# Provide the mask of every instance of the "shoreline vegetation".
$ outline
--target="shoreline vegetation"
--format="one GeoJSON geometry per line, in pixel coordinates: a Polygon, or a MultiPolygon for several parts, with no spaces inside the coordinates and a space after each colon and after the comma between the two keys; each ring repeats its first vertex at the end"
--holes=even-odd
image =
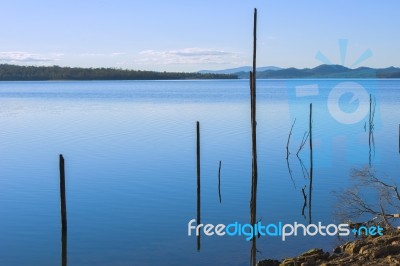
{"type": "MultiPolygon", "coordinates": [[[[246,67],[216,71],[208,70],[204,70],[197,72],[165,72],[135,70],[112,68],[93,68],[71,67],[49,66],[24,66],[8,64],[0,64],[0,81],[56,81],[69,80],[73,81],[106,80],[197,80],[220,79],[249,79],[249,72],[246,67]]],[[[379,69],[363,67],[352,69],[337,65],[321,65],[314,68],[303,68],[305,69],[289,68],[265,67],[257,68],[257,78],[260,79],[393,79],[400,78],[400,68],[392,67],[379,69]]]]}
{"type": "Polygon", "coordinates": [[[332,266],[348,265],[367,266],[376,266],[385,265],[389,266],[400,265],[400,229],[395,229],[390,232],[388,232],[382,236],[374,237],[362,237],[345,243],[339,246],[335,247],[331,253],[323,251],[322,249],[312,249],[296,257],[291,258],[287,258],[281,261],[277,260],[269,259],[262,260],[257,263],[257,266],[309,266],[313,265],[332,266]]]}
{"type": "Polygon", "coordinates": [[[90,68],[50,66],[24,66],[5,64],[0,64],[0,81],[46,81],[69,80],[81,81],[88,80],[186,80],[190,79],[194,80],[201,79],[237,79],[238,77],[232,74],[225,74],[177,72],[160,72],[152,71],[130,70],[111,68],[90,68]]]}

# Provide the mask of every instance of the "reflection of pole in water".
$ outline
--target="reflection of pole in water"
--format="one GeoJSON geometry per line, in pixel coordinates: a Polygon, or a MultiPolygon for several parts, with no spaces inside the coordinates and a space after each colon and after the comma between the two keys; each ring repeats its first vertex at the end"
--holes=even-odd
{"type": "MultiPolygon", "coordinates": [[[[257,9],[254,9],[254,15],[253,38],[253,68],[250,74],[250,81],[251,115],[252,143],[252,182],[251,191],[250,212],[250,216],[251,224],[254,226],[256,222],[256,211],[257,189],[257,183],[258,175],[257,164],[256,129],[256,51],[257,15],[257,9]]],[[[256,237],[252,237],[251,258],[251,265],[256,265],[256,237]]]]}
{"type": "Polygon", "coordinates": [[[374,135],[373,131],[372,129],[369,133],[370,142],[369,147],[369,167],[373,166],[372,165],[372,158],[375,152],[374,135]]]}
{"type": "Polygon", "coordinates": [[[60,182],[60,191],[61,213],[61,233],[62,231],[61,238],[62,245],[61,252],[61,260],[62,260],[61,264],[62,266],[66,266],[67,264],[67,223],[66,204],[65,183],[65,165],[63,155],[59,154],[59,160],[60,182]]]}
{"type": "Polygon", "coordinates": [[[371,140],[372,124],[372,100],[371,95],[370,93],[369,110],[369,165],[371,168],[371,140]]]}
{"type": "Polygon", "coordinates": [[[67,266],[67,234],[66,230],[62,230],[61,240],[62,244],[61,257],[62,262],[61,263],[62,266],[67,266]]]}
{"type": "Polygon", "coordinates": [[[298,160],[299,160],[302,171],[302,172],[304,179],[310,178],[310,175],[307,169],[302,160],[299,156],[297,156],[298,160]]]}
{"type": "Polygon", "coordinates": [[[309,222],[311,225],[312,221],[312,215],[311,217],[312,211],[312,190],[313,172],[313,157],[312,138],[312,103],[310,103],[310,108],[309,127],[309,131],[310,141],[309,139],[310,147],[310,175],[309,194],[309,222]]]}
{"type": "MultiPolygon", "coordinates": [[[[196,125],[197,137],[197,182],[197,224],[198,226],[201,222],[200,207],[201,200],[200,199],[200,154],[200,124],[198,120],[196,125]]],[[[197,250],[200,251],[200,231],[197,237],[197,250]]]]}
{"type": "Polygon", "coordinates": [[[296,189],[296,185],[293,178],[292,173],[292,171],[290,167],[289,158],[290,153],[289,148],[290,140],[292,133],[293,128],[296,122],[296,117],[293,123],[289,132],[286,148],[286,158],[287,166],[290,177],[295,189],[296,189]]]}
{"type": "MultiPolygon", "coordinates": [[[[308,178],[310,183],[310,187],[309,192],[310,196],[309,201],[309,221],[311,224],[311,196],[312,190],[311,192],[312,186],[312,165],[313,161],[312,152],[312,104],[310,104],[309,131],[304,133],[298,150],[296,154],[300,164],[303,176],[306,180],[308,178]],[[308,138],[310,138],[309,142],[310,144],[310,174],[303,162],[299,155],[300,151],[302,150],[306,143],[308,138]]],[[[305,191],[306,187],[305,185],[304,188],[301,188],[304,200],[304,204],[303,205],[301,214],[306,220],[305,209],[307,206],[307,196],[305,191]]]]}
{"type": "Polygon", "coordinates": [[[294,187],[294,189],[296,189],[296,185],[294,180],[293,178],[292,171],[290,167],[289,159],[288,158],[286,159],[287,165],[287,166],[289,174],[290,177],[294,187]]]}
{"type": "Polygon", "coordinates": [[[372,162],[372,155],[376,154],[375,153],[374,133],[374,119],[376,102],[375,102],[373,96],[372,98],[372,94],[370,94],[370,100],[369,119],[369,165],[371,168],[372,162]]]}
{"type": "MultiPolygon", "coordinates": [[[[309,179],[311,183],[311,180],[310,175],[306,167],[300,157],[297,154],[297,157],[299,161],[301,168],[304,179],[309,179]]],[[[300,188],[302,189],[303,199],[304,197],[304,203],[302,209],[302,213],[301,213],[305,220],[306,219],[305,210],[305,209],[307,206],[307,196],[305,191],[306,187],[306,185],[305,184],[304,188],[300,188]]],[[[310,193],[311,195],[311,190],[310,193]]]]}
{"type": "Polygon", "coordinates": [[[222,202],[221,193],[221,166],[222,162],[220,160],[219,162],[218,178],[218,187],[219,199],[220,203],[222,202]]]}
{"type": "Polygon", "coordinates": [[[302,192],[304,200],[304,203],[302,209],[302,213],[301,213],[304,218],[305,219],[306,219],[305,212],[304,214],[305,210],[305,209],[307,205],[307,197],[305,192],[306,184],[303,189],[302,187],[302,192]]]}
{"type": "Polygon", "coordinates": [[[291,127],[288,137],[286,148],[286,160],[288,160],[290,153],[289,148],[290,140],[292,133],[293,128],[296,122],[296,117],[291,127]]]}
{"type": "Polygon", "coordinates": [[[307,140],[309,136],[309,132],[306,131],[303,136],[300,146],[296,154],[297,156],[298,157],[299,157],[299,153],[303,148],[306,143],[307,140]]]}

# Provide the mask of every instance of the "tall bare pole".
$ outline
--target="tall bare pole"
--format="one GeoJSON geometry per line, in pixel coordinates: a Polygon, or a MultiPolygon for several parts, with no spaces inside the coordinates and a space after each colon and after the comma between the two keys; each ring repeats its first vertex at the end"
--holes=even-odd
{"type": "MultiPolygon", "coordinates": [[[[197,121],[196,126],[196,133],[197,139],[196,143],[197,149],[196,148],[197,160],[197,224],[199,225],[201,222],[201,212],[200,214],[201,208],[201,194],[200,166],[200,125],[199,121],[197,121]]],[[[200,234],[198,234],[197,239],[197,250],[200,251],[200,234]]]]}
{"type": "Polygon", "coordinates": [[[256,35],[257,13],[257,9],[254,9],[254,21],[253,44],[253,70],[250,74],[251,79],[251,118],[252,140],[252,179],[251,202],[251,224],[254,224],[256,220],[256,202],[257,184],[258,172],[257,163],[256,126],[256,35]]]}
{"type": "Polygon", "coordinates": [[[311,225],[312,221],[312,191],[313,173],[313,152],[312,133],[312,103],[310,103],[309,123],[309,134],[310,140],[309,138],[310,150],[310,175],[309,194],[309,222],[311,225]]]}
{"type": "Polygon", "coordinates": [[[66,266],[67,264],[67,222],[66,203],[65,182],[65,164],[63,155],[59,154],[59,161],[60,183],[60,187],[61,219],[61,240],[62,244],[61,255],[61,264],[62,266],[66,266]]]}
{"type": "MultiPolygon", "coordinates": [[[[251,191],[250,212],[250,216],[251,224],[254,225],[256,224],[256,211],[257,191],[258,171],[257,164],[256,125],[257,125],[256,120],[256,50],[257,28],[257,9],[254,9],[254,14],[253,37],[253,68],[250,74],[251,113],[252,144],[252,184],[251,191]]],[[[257,252],[256,245],[256,238],[254,235],[252,239],[251,258],[251,265],[256,265],[257,261],[256,256],[257,252]]]]}
{"type": "Polygon", "coordinates": [[[218,176],[218,187],[219,199],[220,203],[222,203],[221,192],[221,170],[222,162],[220,159],[219,163],[218,176]]]}
{"type": "Polygon", "coordinates": [[[60,181],[60,191],[61,211],[61,218],[62,230],[67,230],[67,223],[66,204],[65,185],[65,171],[64,160],[63,155],[60,154],[59,157],[59,161],[60,181]]]}

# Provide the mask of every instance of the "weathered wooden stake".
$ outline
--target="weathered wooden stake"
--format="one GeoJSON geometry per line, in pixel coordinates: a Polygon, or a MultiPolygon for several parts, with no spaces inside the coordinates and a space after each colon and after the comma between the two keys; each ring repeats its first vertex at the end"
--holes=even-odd
{"type": "Polygon", "coordinates": [[[65,166],[64,159],[62,154],[60,154],[59,157],[59,161],[60,181],[60,189],[61,209],[61,218],[62,230],[68,231],[67,230],[67,222],[66,203],[65,184],[65,166]]]}
{"type": "Polygon", "coordinates": [[[370,93],[369,97],[370,95],[369,104],[369,146],[371,150],[371,139],[372,123],[372,96],[370,93]]]}
{"type": "Polygon", "coordinates": [[[309,132],[310,142],[309,140],[310,148],[310,153],[311,165],[312,163],[312,147],[313,149],[312,144],[312,103],[310,103],[310,107],[309,122],[309,132]]]}
{"type": "Polygon", "coordinates": [[[371,129],[372,121],[372,94],[370,94],[369,97],[369,123],[371,129]]]}
{"type": "MultiPolygon", "coordinates": [[[[250,74],[251,110],[251,117],[252,139],[252,184],[251,191],[250,212],[250,216],[251,224],[254,225],[256,224],[256,213],[257,205],[256,207],[257,195],[258,169],[257,164],[256,125],[256,51],[257,29],[257,10],[255,7],[254,12],[253,39],[253,68],[250,74]]],[[[256,265],[257,261],[256,256],[257,252],[256,243],[256,237],[252,237],[251,260],[251,264],[256,265]]]]}
{"type": "Polygon", "coordinates": [[[400,152],[400,123],[399,125],[399,154],[400,152]]]}
{"type": "Polygon", "coordinates": [[[220,161],[219,162],[218,178],[218,185],[219,199],[220,203],[222,202],[221,193],[221,166],[222,162],[220,161]]]}
{"type": "Polygon", "coordinates": [[[310,107],[309,128],[309,133],[310,141],[309,139],[310,147],[310,176],[309,195],[309,222],[311,225],[312,221],[312,191],[313,173],[313,154],[312,135],[312,103],[310,103],[310,107]]]}
{"type": "Polygon", "coordinates": [[[253,100],[254,102],[253,94],[253,90],[254,78],[253,80],[254,75],[253,71],[251,71],[249,72],[250,86],[250,100],[251,106],[250,104],[251,108],[251,123],[253,123],[253,104],[254,106],[253,100]]]}
{"type": "Polygon", "coordinates": [[[67,264],[67,221],[66,204],[65,183],[65,166],[64,159],[62,154],[60,154],[59,156],[59,160],[60,182],[60,189],[61,211],[61,246],[62,244],[61,251],[61,264],[62,266],[66,266],[67,264]]]}
{"type": "Polygon", "coordinates": [[[369,167],[373,166],[372,165],[372,155],[375,155],[374,133],[374,122],[375,110],[376,102],[373,100],[375,100],[374,96],[373,98],[371,93],[370,95],[369,118],[369,167]]]}
{"type": "MultiPolygon", "coordinates": [[[[196,129],[197,133],[197,224],[198,226],[201,222],[201,215],[200,211],[201,207],[201,191],[200,172],[200,124],[198,120],[196,125],[197,125],[196,129]]],[[[200,234],[198,234],[197,239],[197,250],[200,251],[200,234]]]]}
{"type": "Polygon", "coordinates": [[[257,163],[256,126],[256,33],[257,13],[257,9],[254,9],[254,23],[253,46],[253,70],[250,74],[252,80],[251,85],[250,91],[251,89],[251,118],[252,140],[252,183],[251,204],[251,224],[254,224],[256,220],[256,204],[257,182],[258,172],[257,163]]]}

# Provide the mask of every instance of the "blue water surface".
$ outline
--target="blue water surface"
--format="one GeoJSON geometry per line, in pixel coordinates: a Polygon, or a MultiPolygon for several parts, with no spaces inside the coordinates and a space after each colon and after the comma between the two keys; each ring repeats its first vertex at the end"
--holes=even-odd
{"type": "MultiPolygon", "coordinates": [[[[196,216],[196,120],[201,122],[201,219],[203,223],[248,223],[250,219],[251,162],[250,101],[247,80],[210,80],[206,81],[96,81],[72,82],[0,82],[0,265],[56,265],[61,263],[61,247],[58,155],[63,154],[66,161],[66,182],[68,227],[68,265],[226,265],[249,265],[251,244],[243,237],[201,237],[201,250],[197,250],[196,238],[187,234],[188,222],[196,216]],[[222,160],[221,177],[221,204],[218,193],[218,162],[222,160]]],[[[371,165],[380,175],[390,177],[393,182],[399,182],[400,155],[399,151],[400,95],[400,80],[258,80],[257,85],[257,119],[259,179],[256,216],[264,223],[312,222],[339,223],[334,213],[338,203],[334,191],[340,191],[351,186],[350,171],[371,165]],[[340,116],[349,117],[366,104],[365,98],[346,93],[335,98],[333,92],[340,87],[361,87],[376,99],[374,122],[374,146],[369,145],[369,111],[354,123],[346,124],[336,120],[340,116]],[[310,177],[304,174],[304,168],[310,170],[309,140],[296,157],[304,133],[308,131],[310,103],[312,103],[313,167],[312,191],[310,192],[310,177]],[[289,146],[290,156],[286,161],[286,147],[290,127],[296,118],[289,146]],[[302,187],[308,199],[312,195],[312,208],[308,205],[302,215],[304,199],[302,187]],[[335,113],[327,107],[336,105],[344,112],[335,113]]],[[[320,247],[330,251],[339,240],[334,237],[307,237],[299,236],[282,241],[277,237],[262,237],[257,240],[258,258],[282,258],[296,255],[311,248],[320,247]]]]}

